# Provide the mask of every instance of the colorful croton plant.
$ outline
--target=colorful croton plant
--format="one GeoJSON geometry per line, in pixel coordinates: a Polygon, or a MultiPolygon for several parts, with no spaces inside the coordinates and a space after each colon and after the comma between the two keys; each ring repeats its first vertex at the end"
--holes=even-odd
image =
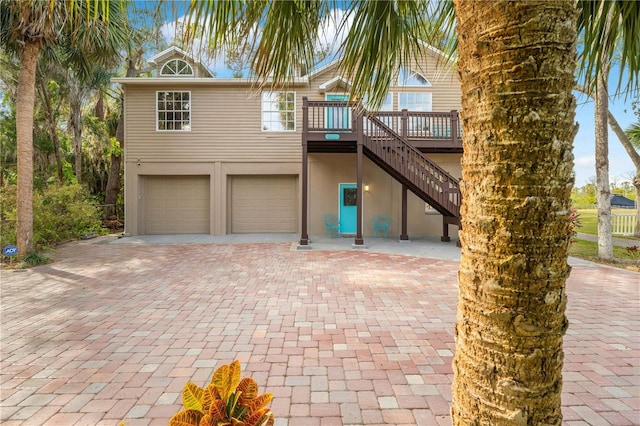
{"type": "Polygon", "coordinates": [[[235,360],[232,364],[220,366],[214,373],[210,384],[204,389],[191,382],[186,384],[182,393],[184,409],[174,415],[169,422],[169,426],[274,426],[274,414],[266,406],[271,402],[273,395],[269,393],[259,395],[257,382],[249,377],[241,378],[241,369],[239,361],[235,360]]]}

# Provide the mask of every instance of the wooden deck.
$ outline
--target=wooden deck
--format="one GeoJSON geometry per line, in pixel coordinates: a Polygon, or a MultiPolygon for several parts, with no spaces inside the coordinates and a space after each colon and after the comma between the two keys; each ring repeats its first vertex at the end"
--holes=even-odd
{"type": "Polygon", "coordinates": [[[416,112],[405,110],[399,112],[391,111],[371,112],[360,108],[358,104],[335,101],[309,101],[305,99],[303,105],[303,138],[308,144],[309,152],[355,152],[355,144],[358,139],[358,131],[366,131],[366,127],[358,126],[357,121],[369,117],[374,117],[384,124],[390,131],[397,134],[421,152],[442,153],[462,153],[461,129],[458,111],[453,110],[449,112],[416,112]]]}

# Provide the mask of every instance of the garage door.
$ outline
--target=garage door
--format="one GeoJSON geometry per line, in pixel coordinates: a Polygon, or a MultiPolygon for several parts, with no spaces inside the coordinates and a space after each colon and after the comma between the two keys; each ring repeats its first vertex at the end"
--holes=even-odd
{"type": "Polygon", "coordinates": [[[164,234],[209,233],[210,215],[209,207],[210,181],[209,176],[146,176],[145,181],[145,198],[144,229],[147,234],[164,234]]]}
{"type": "Polygon", "coordinates": [[[259,175],[257,176],[232,176],[231,181],[231,233],[239,233],[284,232],[297,232],[297,177],[288,175],[259,175]]]}

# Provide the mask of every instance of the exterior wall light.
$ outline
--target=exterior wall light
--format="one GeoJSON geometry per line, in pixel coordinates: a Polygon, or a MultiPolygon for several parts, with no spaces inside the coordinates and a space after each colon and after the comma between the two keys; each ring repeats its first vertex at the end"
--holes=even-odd
{"type": "Polygon", "coordinates": [[[370,186],[369,184],[365,184],[364,187],[364,191],[366,192],[370,192],[370,186]]]}

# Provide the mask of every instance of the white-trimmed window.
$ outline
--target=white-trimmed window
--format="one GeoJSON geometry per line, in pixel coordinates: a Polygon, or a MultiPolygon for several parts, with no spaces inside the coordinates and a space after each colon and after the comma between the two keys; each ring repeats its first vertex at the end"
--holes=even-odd
{"type": "Polygon", "coordinates": [[[423,92],[407,92],[403,93],[399,93],[399,110],[407,109],[407,110],[411,111],[430,112],[432,109],[432,94],[423,92]]]}
{"type": "Polygon", "coordinates": [[[296,121],[296,99],[295,92],[285,91],[281,92],[262,92],[262,131],[295,131],[296,121]]]}
{"type": "Polygon", "coordinates": [[[157,131],[191,131],[190,113],[191,91],[158,91],[156,99],[157,121],[157,131]]]}
{"type": "Polygon", "coordinates": [[[181,59],[172,59],[165,63],[161,69],[160,75],[167,76],[193,76],[194,74],[193,69],[190,64],[185,61],[181,59]]]}
{"type": "Polygon", "coordinates": [[[417,72],[409,70],[408,68],[403,67],[399,69],[398,80],[398,85],[401,86],[429,87],[432,85],[424,76],[417,72]]]}
{"type": "MultiPolygon", "coordinates": [[[[408,111],[423,112],[430,112],[432,109],[432,93],[416,92],[406,92],[404,93],[399,93],[398,104],[399,110],[407,109],[408,111]]],[[[408,127],[408,131],[428,131],[430,128],[430,121],[427,117],[413,116],[409,118],[408,127]]]]}

